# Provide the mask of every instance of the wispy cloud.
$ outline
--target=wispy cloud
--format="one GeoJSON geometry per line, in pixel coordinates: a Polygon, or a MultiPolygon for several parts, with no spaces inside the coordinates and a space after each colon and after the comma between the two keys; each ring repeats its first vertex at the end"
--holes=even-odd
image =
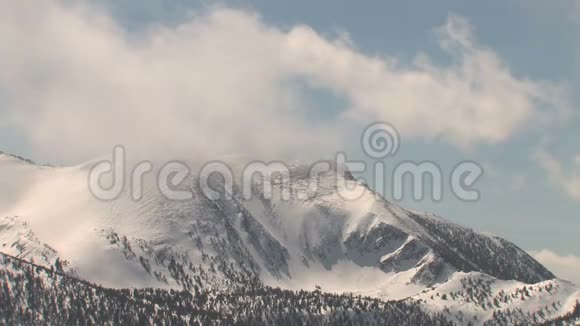
{"type": "Polygon", "coordinates": [[[578,155],[575,159],[575,165],[571,163],[570,171],[566,171],[564,165],[548,152],[542,149],[536,151],[533,157],[538,164],[547,172],[551,181],[565,191],[567,195],[576,200],[580,201],[580,170],[578,167],[578,155]]]}
{"type": "Polygon", "coordinates": [[[38,0],[33,3],[12,1],[4,5],[0,14],[0,72],[0,89],[6,104],[0,118],[12,127],[24,132],[37,149],[73,159],[86,158],[108,151],[119,142],[138,152],[167,151],[196,154],[243,152],[259,155],[304,152],[318,153],[341,146],[348,129],[371,120],[385,120],[399,128],[404,137],[442,138],[459,146],[503,141],[518,130],[539,119],[541,106],[553,111],[565,106],[565,97],[559,87],[546,83],[517,78],[494,51],[477,42],[468,21],[453,14],[438,31],[440,45],[450,56],[452,64],[438,65],[425,54],[419,54],[412,65],[397,64],[397,58],[363,53],[342,37],[331,39],[304,25],[285,29],[265,24],[256,13],[223,8],[194,13],[190,19],[176,26],[153,26],[147,31],[135,35],[118,24],[106,10],[85,3],[74,5],[67,1],[38,0]],[[287,81],[299,79],[312,87],[327,89],[349,100],[349,107],[345,113],[312,123],[308,118],[312,103],[287,81]]]}
{"type": "Polygon", "coordinates": [[[311,78],[315,84],[330,88],[349,97],[353,108],[346,114],[353,119],[375,119],[389,121],[408,135],[431,138],[440,137],[460,146],[481,142],[501,142],[527,122],[535,121],[539,114],[538,105],[544,105],[557,110],[567,106],[562,89],[548,83],[536,82],[516,78],[492,50],[478,43],[467,20],[458,16],[450,15],[445,25],[437,29],[440,45],[454,60],[450,66],[440,66],[433,63],[426,54],[418,54],[413,66],[396,65],[396,58],[382,58],[365,55],[341,43],[331,43],[306,26],[295,27],[288,35],[289,54],[296,70],[311,78]]]}
{"type": "Polygon", "coordinates": [[[572,282],[580,286],[580,257],[574,256],[575,255],[562,256],[550,250],[541,250],[539,251],[534,251],[530,252],[531,255],[550,270],[558,277],[572,282]]]}

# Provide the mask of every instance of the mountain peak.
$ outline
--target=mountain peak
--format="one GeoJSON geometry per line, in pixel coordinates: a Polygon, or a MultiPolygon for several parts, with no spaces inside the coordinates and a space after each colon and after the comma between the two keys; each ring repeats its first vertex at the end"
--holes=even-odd
{"type": "MultiPolygon", "coordinates": [[[[112,288],[160,288],[198,292],[219,289],[228,292],[245,291],[249,283],[256,287],[263,285],[296,290],[313,290],[319,288],[326,292],[362,294],[380,300],[421,300],[421,307],[439,313],[453,303],[458,307],[477,298],[472,308],[462,311],[483,321],[492,319],[494,309],[519,307],[536,299],[552,306],[552,317],[573,310],[565,302],[574,302],[580,295],[577,287],[553,281],[554,275],[517,246],[503,239],[489,236],[447,221],[432,214],[409,211],[369,191],[358,198],[345,199],[337,188],[337,182],[347,183],[349,189],[368,186],[342,171],[327,172],[319,178],[316,189],[312,190],[308,170],[300,167],[291,168],[289,186],[292,194],[307,193],[284,199],[281,195],[283,184],[274,183],[270,194],[266,193],[259,180],[252,181],[253,197],[247,198],[234,191],[231,197],[207,198],[194,183],[183,185],[194,195],[188,200],[170,200],[158,191],[156,178],[144,178],[142,200],[136,201],[123,194],[113,201],[99,201],[87,190],[85,170],[76,169],[47,169],[27,168],[23,165],[36,163],[14,155],[2,153],[0,168],[13,188],[4,189],[4,219],[0,219],[0,252],[38,263],[49,269],[58,261],[61,269],[82,279],[112,288]]],[[[225,187],[221,178],[216,177],[209,181],[217,188],[225,187]]],[[[242,184],[235,181],[234,189],[242,189],[242,184]]]]}

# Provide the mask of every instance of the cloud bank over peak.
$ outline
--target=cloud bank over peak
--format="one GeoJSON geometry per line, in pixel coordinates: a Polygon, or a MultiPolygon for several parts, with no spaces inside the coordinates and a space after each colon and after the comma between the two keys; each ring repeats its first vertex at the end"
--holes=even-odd
{"type": "Polygon", "coordinates": [[[374,120],[388,121],[400,130],[402,136],[445,140],[462,147],[476,144],[502,142],[523,127],[545,118],[541,112],[554,112],[566,107],[566,96],[558,85],[517,78],[492,50],[478,43],[466,19],[451,15],[437,33],[441,46],[451,58],[451,64],[437,64],[425,54],[417,54],[414,64],[399,65],[396,57],[381,57],[364,53],[342,38],[330,39],[307,26],[299,25],[286,30],[265,24],[256,13],[220,7],[196,13],[176,27],[153,26],[145,32],[136,34],[126,30],[104,9],[88,3],[72,4],[54,0],[42,0],[32,3],[9,2],[0,13],[0,57],[0,100],[3,105],[0,118],[4,125],[22,132],[37,150],[65,159],[82,160],[110,151],[115,144],[123,144],[133,151],[149,155],[153,153],[199,155],[217,155],[234,152],[273,158],[327,154],[343,146],[350,132],[374,120]],[[311,88],[329,90],[337,96],[347,99],[348,107],[338,115],[327,108],[317,108],[293,81],[299,81],[311,88]],[[310,110],[316,110],[326,118],[312,121],[310,110]]]}

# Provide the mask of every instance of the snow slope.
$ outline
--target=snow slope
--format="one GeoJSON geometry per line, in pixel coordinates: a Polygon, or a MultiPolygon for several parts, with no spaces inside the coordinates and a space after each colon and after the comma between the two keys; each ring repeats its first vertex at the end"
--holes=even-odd
{"type": "MultiPolygon", "coordinates": [[[[302,166],[293,166],[290,177],[292,200],[281,200],[282,185],[275,185],[272,199],[264,195],[256,180],[254,198],[247,200],[234,191],[233,197],[211,200],[202,195],[193,177],[180,187],[193,191],[193,199],[181,201],[168,200],[159,193],[153,178],[144,180],[144,197],[139,201],[133,201],[127,192],[114,201],[106,202],[95,199],[88,190],[87,177],[92,162],[73,167],[57,167],[41,166],[14,156],[0,153],[0,251],[47,266],[66,261],[65,268],[79,277],[108,287],[219,288],[238,288],[258,280],[272,286],[313,290],[316,285],[329,292],[353,292],[385,299],[424,298],[426,308],[438,310],[439,304],[429,304],[421,292],[432,287],[458,286],[457,278],[468,273],[483,273],[508,290],[514,284],[531,284],[543,282],[560,282],[559,302],[573,302],[578,290],[573,285],[552,280],[554,276],[521,249],[505,240],[481,234],[431,215],[408,211],[385,200],[347,174],[341,175],[334,170],[320,176],[317,190],[309,188],[308,170],[302,166]],[[353,191],[364,190],[364,194],[355,200],[346,200],[336,189],[336,179],[346,183],[353,191]]],[[[217,188],[224,186],[218,177],[210,181],[217,188]]],[[[481,319],[490,318],[488,313],[474,312],[481,319]]],[[[562,305],[556,313],[564,312],[568,306],[562,305]]],[[[466,313],[476,308],[465,305],[466,313]]],[[[457,301],[459,311],[464,306],[457,301]]]]}
{"type": "Polygon", "coordinates": [[[443,311],[448,318],[462,325],[470,322],[475,325],[483,324],[486,320],[490,324],[535,324],[549,321],[573,310],[580,300],[580,287],[559,279],[548,280],[533,284],[527,284],[516,281],[498,280],[488,275],[476,272],[465,273],[457,272],[449,281],[426,289],[419,294],[407,300],[421,303],[428,311],[439,312],[443,311]]]}

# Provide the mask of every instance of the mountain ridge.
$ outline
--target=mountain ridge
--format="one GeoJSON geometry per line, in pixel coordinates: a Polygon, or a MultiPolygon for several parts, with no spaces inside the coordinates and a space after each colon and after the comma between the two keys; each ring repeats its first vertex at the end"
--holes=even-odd
{"type": "MultiPolygon", "coordinates": [[[[47,168],[0,159],[0,177],[7,181],[5,192],[11,192],[11,187],[18,188],[9,204],[0,202],[0,251],[50,267],[58,261],[62,269],[72,275],[111,288],[153,288],[192,291],[221,289],[232,293],[251,283],[300,290],[321,288],[328,292],[361,294],[381,299],[413,300],[427,289],[448,284],[460,273],[484,273],[495,279],[520,284],[533,284],[554,279],[554,275],[517,246],[503,239],[482,234],[432,215],[404,209],[369,191],[356,201],[346,201],[336,192],[336,178],[352,187],[369,187],[348,176],[330,171],[320,177],[318,189],[308,194],[309,180],[300,165],[291,168],[291,192],[307,191],[308,196],[283,201],[281,185],[274,184],[272,197],[262,193],[259,182],[253,185],[255,196],[248,200],[235,193],[229,198],[209,199],[201,193],[193,176],[181,187],[194,193],[193,200],[171,201],[157,193],[154,180],[145,180],[143,199],[136,203],[125,194],[113,202],[98,201],[88,193],[86,185],[87,166],[47,168]],[[54,249],[48,260],[40,253],[45,246],[54,249]]],[[[560,295],[576,296],[574,287],[563,285],[567,290],[560,295]]],[[[223,188],[223,180],[210,177],[211,185],[223,188]]],[[[562,306],[558,313],[570,308],[562,306]]]]}

